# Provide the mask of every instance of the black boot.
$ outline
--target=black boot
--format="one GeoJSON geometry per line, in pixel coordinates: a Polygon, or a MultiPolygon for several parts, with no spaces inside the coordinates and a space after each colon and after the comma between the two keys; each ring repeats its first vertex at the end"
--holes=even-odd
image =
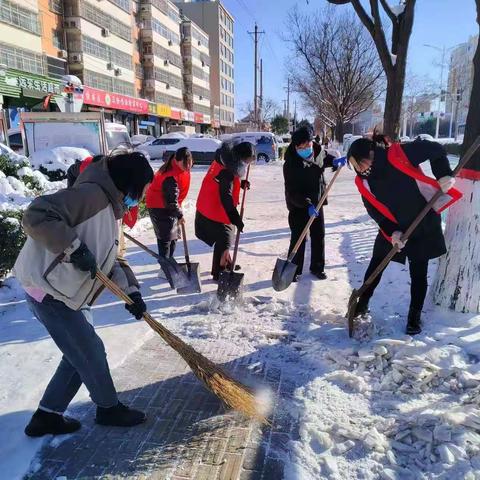
{"type": "Polygon", "coordinates": [[[411,335],[415,335],[421,333],[422,329],[421,314],[421,310],[417,310],[413,308],[409,308],[408,319],[406,330],[406,334],[411,335]]]}
{"type": "Polygon", "coordinates": [[[145,413],[138,410],[132,409],[120,402],[116,406],[108,408],[101,407],[97,407],[95,422],[101,425],[112,426],[130,427],[145,422],[146,418],[145,413]]]}
{"type": "Polygon", "coordinates": [[[311,270],[312,275],[313,275],[318,278],[318,279],[323,280],[327,279],[327,275],[326,274],[322,269],[322,271],[318,270],[311,270]]]}
{"type": "Polygon", "coordinates": [[[37,408],[25,430],[25,434],[31,437],[40,437],[47,434],[59,435],[72,433],[81,428],[81,423],[75,419],[67,417],[57,413],[51,413],[37,408]]]}

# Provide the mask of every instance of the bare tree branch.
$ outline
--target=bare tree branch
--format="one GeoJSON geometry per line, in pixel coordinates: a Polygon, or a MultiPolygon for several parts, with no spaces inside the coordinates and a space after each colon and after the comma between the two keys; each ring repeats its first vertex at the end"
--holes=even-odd
{"type": "Polygon", "coordinates": [[[398,20],[396,16],[391,9],[387,1],[385,0],[380,0],[382,7],[387,15],[390,19],[393,25],[394,24],[398,21],[398,20]]]}

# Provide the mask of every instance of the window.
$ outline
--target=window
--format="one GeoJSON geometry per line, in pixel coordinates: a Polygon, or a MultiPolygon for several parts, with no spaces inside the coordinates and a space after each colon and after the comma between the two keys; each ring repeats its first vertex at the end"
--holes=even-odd
{"type": "Polygon", "coordinates": [[[114,34],[130,42],[132,41],[131,31],[131,27],[121,22],[89,3],[85,1],[81,5],[84,18],[102,28],[105,28],[114,34]]]}
{"type": "Polygon", "coordinates": [[[135,92],[133,83],[128,82],[96,73],[86,70],[84,72],[84,84],[96,88],[104,90],[129,96],[133,96],[135,92]]]}
{"type": "Polygon", "coordinates": [[[110,0],[111,2],[112,3],[116,5],[120,8],[129,13],[130,13],[131,9],[131,4],[130,0],[110,0]]]}
{"type": "Polygon", "coordinates": [[[53,12],[57,13],[58,14],[63,14],[63,0],[49,0],[49,9],[53,12]]]}
{"type": "Polygon", "coordinates": [[[63,35],[61,31],[57,30],[52,30],[52,42],[54,46],[58,49],[64,49],[63,35]]]}
{"type": "Polygon", "coordinates": [[[185,108],[184,104],[182,100],[176,97],[162,93],[158,92],[155,92],[155,102],[165,104],[175,108],[185,108]]]}
{"type": "Polygon", "coordinates": [[[171,86],[182,90],[183,86],[183,82],[181,78],[175,75],[160,68],[155,67],[154,73],[154,77],[156,81],[163,82],[171,86]]]}
{"type": "Polygon", "coordinates": [[[132,70],[132,56],[87,36],[83,36],[82,40],[83,50],[86,53],[114,64],[132,70]]]}
{"type": "Polygon", "coordinates": [[[205,99],[210,98],[210,90],[196,85],[193,85],[193,92],[195,95],[203,97],[205,99]]]}
{"type": "Polygon", "coordinates": [[[44,64],[42,55],[36,54],[30,51],[15,47],[11,45],[3,44],[0,43],[0,63],[5,64],[7,67],[32,73],[44,75],[44,64]]]}
{"type": "Polygon", "coordinates": [[[41,31],[37,13],[24,8],[7,0],[2,0],[0,3],[0,21],[14,26],[21,29],[40,35],[41,31]]]}
{"type": "Polygon", "coordinates": [[[151,22],[152,30],[156,32],[165,38],[171,41],[176,44],[180,44],[180,39],[179,35],[171,31],[158,20],[154,18],[153,18],[151,22]]]}
{"type": "Polygon", "coordinates": [[[153,54],[164,60],[169,60],[171,64],[176,66],[181,69],[183,66],[181,57],[175,53],[171,51],[156,43],[153,43],[153,54]]]}
{"type": "Polygon", "coordinates": [[[209,75],[208,73],[203,71],[200,67],[194,66],[192,68],[192,74],[196,77],[202,80],[207,81],[209,80],[209,75]]]}

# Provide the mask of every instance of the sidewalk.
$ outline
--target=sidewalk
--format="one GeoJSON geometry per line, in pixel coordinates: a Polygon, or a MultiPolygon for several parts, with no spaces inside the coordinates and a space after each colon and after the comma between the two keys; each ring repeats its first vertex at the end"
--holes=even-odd
{"type": "MultiPolygon", "coordinates": [[[[32,464],[30,473],[26,476],[29,480],[66,479],[115,479],[119,478],[159,480],[163,479],[228,480],[278,480],[282,478],[288,440],[299,438],[293,420],[282,408],[282,404],[276,406],[271,427],[262,427],[234,412],[226,412],[220,401],[199,382],[181,358],[159,338],[155,337],[129,357],[124,364],[113,371],[113,377],[122,401],[134,407],[147,410],[148,419],[145,424],[129,429],[97,426],[93,420],[96,408],[90,402],[75,408],[71,414],[78,418],[83,417],[81,430],[62,441],[62,437],[55,438],[44,446],[32,464]]],[[[240,380],[250,377],[250,381],[267,383],[273,392],[281,392],[282,402],[292,394],[295,386],[289,381],[282,381],[282,372],[277,368],[263,364],[253,375],[246,367],[255,361],[254,357],[244,357],[233,345],[230,351],[203,352],[213,361],[225,364],[227,370],[240,380]]]]}

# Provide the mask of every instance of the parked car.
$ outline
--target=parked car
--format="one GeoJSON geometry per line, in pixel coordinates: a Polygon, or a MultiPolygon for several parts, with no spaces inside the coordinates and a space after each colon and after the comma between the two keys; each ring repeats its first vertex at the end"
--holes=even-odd
{"type": "Polygon", "coordinates": [[[410,137],[408,136],[401,136],[400,138],[400,142],[402,143],[406,143],[411,141],[410,137]]]}
{"type": "Polygon", "coordinates": [[[415,140],[422,140],[435,141],[435,138],[432,136],[428,134],[420,134],[416,136],[415,140]]]}
{"type": "Polygon", "coordinates": [[[140,152],[146,155],[151,160],[162,159],[164,154],[168,149],[186,139],[183,137],[166,137],[162,136],[162,137],[138,146],[135,150],[140,152]]]}
{"type": "Polygon", "coordinates": [[[163,154],[163,160],[165,161],[180,148],[186,147],[191,151],[195,165],[210,165],[215,157],[215,153],[221,146],[222,142],[216,139],[208,138],[189,138],[187,139],[183,139],[176,143],[168,145],[168,147],[163,154]]]}
{"type": "Polygon", "coordinates": [[[137,134],[139,135],[133,135],[131,138],[131,142],[134,148],[145,143],[150,142],[155,140],[155,137],[151,135],[141,134],[137,134]]]}
{"type": "Polygon", "coordinates": [[[127,129],[125,125],[116,123],[110,123],[105,123],[105,128],[107,141],[107,145],[109,152],[113,151],[115,149],[121,148],[127,151],[132,151],[133,147],[130,136],[127,129]]]}
{"type": "Polygon", "coordinates": [[[232,139],[238,141],[247,141],[256,146],[257,160],[266,162],[278,160],[278,146],[274,134],[269,132],[242,132],[232,134],[232,139]]]}

